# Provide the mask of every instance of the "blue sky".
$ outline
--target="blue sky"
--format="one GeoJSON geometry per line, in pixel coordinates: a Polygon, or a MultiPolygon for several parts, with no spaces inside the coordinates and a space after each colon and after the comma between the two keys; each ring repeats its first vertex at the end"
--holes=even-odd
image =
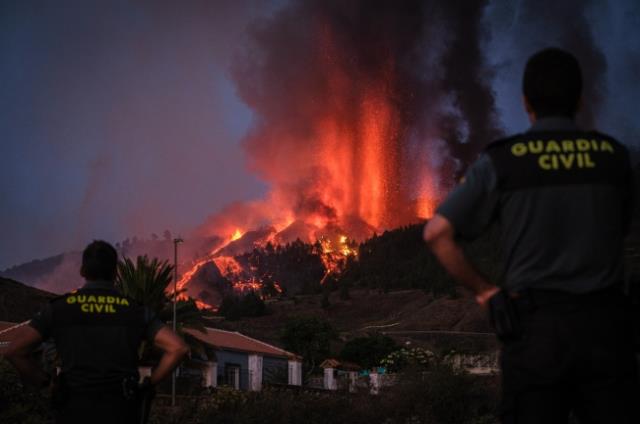
{"type": "MultiPolygon", "coordinates": [[[[166,229],[186,235],[209,215],[232,201],[254,199],[266,192],[266,186],[247,169],[240,141],[252,122],[252,113],[238,98],[228,72],[229,64],[243,44],[249,22],[272,11],[280,3],[219,1],[156,2],[63,0],[55,2],[5,1],[0,5],[0,132],[0,268],[77,248],[96,237],[116,242],[128,236],[148,237],[152,232],[160,234],[166,229]]],[[[616,2],[593,2],[586,11],[596,43],[607,59],[605,98],[598,126],[638,147],[636,100],[640,94],[636,78],[640,71],[640,6],[632,1],[616,2]]],[[[534,30],[518,22],[516,2],[494,1],[487,11],[486,23],[491,33],[487,46],[487,59],[495,66],[494,85],[500,122],[508,132],[521,130],[528,123],[520,107],[519,81],[524,61],[531,51],[554,43],[555,29],[534,30]]]]}

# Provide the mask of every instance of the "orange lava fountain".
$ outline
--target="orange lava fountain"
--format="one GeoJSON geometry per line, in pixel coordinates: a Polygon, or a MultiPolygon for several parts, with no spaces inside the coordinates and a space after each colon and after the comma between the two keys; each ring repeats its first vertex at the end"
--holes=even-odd
{"type": "MultiPolygon", "coordinates": [[[[296,130],[294,124],[279,125],[281,117],[273,117],[275,124],[257,128],[246,141],[245,145],[257,171],[271,183],[271,191],[264,200],[231,206],[209,220],[203,229],[208,234],[232,233],[228,243],[243,241],[244,232],[240,228],[250,230],[266,225],[273,226],[283,223],[300,225],[292,241],[297,237],[312,243],[319,239],[323,248],[322,259],[326,272],[322,281],[343,269],[349,257],[357,258],[356,242],[343,235],[335,239],[335,233],[349,234],[350,238],[361,241],[381,231],[416,222],[432,215],[438,198],[427,162],[416,171],[404,171],[407,153],[403,148],[403,141],[407,136],[407,116],[401,102],[396,101],[397,93],[403,92],[397,64],[389,53],[386,59],[376,58],[376,66],[366,73],[355,71],[349,51],[342,50],[330,27],[320,20],[316,29],[315,68],[323,77],[323,98],[312,97],[292,86],[285,102],[293,108],[290,112],[294,115],[289,121],[299,119],[303,131],[296,130]]],[[[259,290],[259,281],[251,280],[233,257],[220,254],[219,248],[182,275],[178,287],[183,290],[195,273],[205,264],[213,261],[221,272],[239,288],[259,290]]],[[[263,242],[280,243],[275,231],[263,242]]],[[[272,107],[262,111],[264,115],[270,116],[272,107]]],[[[301,87],[310,83],[301,76],[301,87]]]]}

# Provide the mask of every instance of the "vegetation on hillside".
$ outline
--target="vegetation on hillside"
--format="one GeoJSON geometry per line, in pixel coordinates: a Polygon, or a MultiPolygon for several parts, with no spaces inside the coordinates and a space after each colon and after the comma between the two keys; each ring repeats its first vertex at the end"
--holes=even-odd
{"type": "Polygon", "coordinates": [[[243,295],[236,295],[230,294],[224,297],[219,307],[218,314],[225,317],[227,320],[234,321],[238,320],[244,317],[256,317],[264,315],[268,312],[265,303],[255,291],[251,291],[243,295]]]}
{"type": "Polygon", "coordinates": [[[297,240],[285,245],[273,245],[270,241],[263,247],[256,247],[252,251],[236,256],[235,259],[247,269],[252,269],[256,276],[263,280],[276,281],[289,293],[318,293],[320,289],[320,282],[325,272],[321,257],[322,248],[319,243],[313,245],[297,240]]]}
{"type": "MultiPolygon", "coordinates": [[[[339,290],[341,299],[348,299],[350,288],[366,288],[387,291],[403,289],[421,289],[437,295],[456,295],[456,285],[428,249],[422,239],[422,224],[416,224],[384,232],[380,235],[375,235],[358,246],[356,256],[347,256],[344,268],[324,279],[324,287],[320,283],[326,272],[322,263],[322,247],[320,243],[308,244],[298,240],[290,244],[274,246],[270,242],[264,247],[256,247],[252,251],[235,257],[237,261],[265,282],[276,281],[284,288],[287,294],[312,294],[323,293],[326,298],[328,291],[339,290]]],[[[500,268],[497,252],[497,233],[493,231],[473,243],[465,243],[466,247],[482,269],[493,278],[499,278],[500,268]]]]}

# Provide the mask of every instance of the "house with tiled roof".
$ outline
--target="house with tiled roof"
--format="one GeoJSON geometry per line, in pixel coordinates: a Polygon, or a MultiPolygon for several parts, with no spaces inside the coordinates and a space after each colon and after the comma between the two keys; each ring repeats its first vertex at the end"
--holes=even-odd
{"type": "MultiPolygon", "coordinates": [[[[204,353],[196,354],[181,367],[183,373],[195,374],[203,387],[216,387],[220,385],[226,385],[241,390],[260,391],[264,383],[275,383],[301,386],[302,382],[302,357],[275,346],[239,333],[206,327],[204,332],[192,329],[184,330],[205,346],[204,353]]],[[[15,323],[0,321],[0,351],[10,343],[14,330],[27,323],[15,323]]],[[[151,368],[143,365],[140,369],[141,375],[150,375],[151,368]]]]}
{"type": "Polygon", "coordinates": [[[341,387],[348,387],[350,391],[355,390],[356,381],[362,368],[357,364],[332,358],[329,358],[322,362],[319,367],[323,369],[323,388],[329,390],[337,390],[341,387]]]}
{"type": "MultiPolygon", "coordinates": [[[[276,383],[301,386],[302,382],[302,357],[275,346],[240,333],[207,327],[204,332],[191,329],[185,329],[189,334],[194,337],[215,353],[215,358],[201,358],[206,360],[201,369],[204,374],[203,385],[214,387],[220,385],[227,385],[242,390],[261,390],[264,383],[276,383]]],[[[191,364],[199,362],[196,358],[191,360],[191,364]]]]}
{"type": "Polygon", "coordinates": [[[0,353],[2,353],[2,348],[3,348],[9,345],[12,339],[15,330],[16,330],[24,325],[28,324],[29,320],[21,323],[17,323],[5,321],[0,321],[0,353]]]}

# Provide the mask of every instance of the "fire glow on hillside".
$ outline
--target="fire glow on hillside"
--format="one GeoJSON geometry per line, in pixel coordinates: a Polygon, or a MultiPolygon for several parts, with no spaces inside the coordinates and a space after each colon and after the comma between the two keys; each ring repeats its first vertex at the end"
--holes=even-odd
{"type": "MultiPolygon", "coordinates": [[[[214,252],[207,258],[198,261],[186,272],[182,276],[177,285],[178,289],[181,293],[179,298],[186,299],[185,289],[190,281],[204,265],[213,263],[220,272],[222,276],[231,282],[234,293],[243,294],[252,291],[260,294],[263,298],[270,296],[265,291],[266,285],[265,281],[269,281],[269,286],[275,294],[282,294],[283,290],[279,282],[273,280],[271,275],[256,275],[257,269],[251,267],[247,269],[240,264],[237,259],[232,256],[222,255],[221,252],[230,245],[228,243],[214,252]]],[[[328,277],[339,274],[344,268],[349,257],[356,258],[358,253],[355,242],[343,235],[332,238],[322,236],[318,241],[321,247],[320,257],[325,270],[324,275],[319,284],[324,284],[328,277]]],[[[196,303],[199,308],[214,309],[216,308],[198,299],[196,303]]],[[[238,240],[235,235],[242,232],[238,229],[230,238],[229,243],[238,240]]],[[[271,242],[273,237],[269,237],[267,242],[271,242]]],[[[261,243],[255,243],[254,246],[261,246],[261,243]]]]}
{"type": "Polygon", "coordinates": [[[211,248],[206,257],[192,264],[178,285],[182,290],[203,265],[214,263],[222,275],[232,282],[237,291],[258,288],[262,278],[235,260],[234,256],[268,244],[283,245],[298,239],[306,243],[320,243],[324,280],[342,270],[348,258],[357,258],[357,243],[383,231],[430,217],[442,193],[449,189],[461,167],[475,152],[473,139],[491,140],[496,134],[491,91],[485,81],[460,78],[459,68],[472,75],[482,75],[479,27],[483,2],[439,3],[436,11],[428,9],[423,1],[391,2],[298,1],[286,7],[253,31],[249,54],[239,60],[233,71],[240,98],[255,112],[255,125],[243,141],[250,167],[271,187],[264,199],[230,205],[212,217],[200,228],[200,234],[226,239],[225,244],[211,248]],[[473,103],[460,100],[461,93],[474,99],[473,103]]]}

